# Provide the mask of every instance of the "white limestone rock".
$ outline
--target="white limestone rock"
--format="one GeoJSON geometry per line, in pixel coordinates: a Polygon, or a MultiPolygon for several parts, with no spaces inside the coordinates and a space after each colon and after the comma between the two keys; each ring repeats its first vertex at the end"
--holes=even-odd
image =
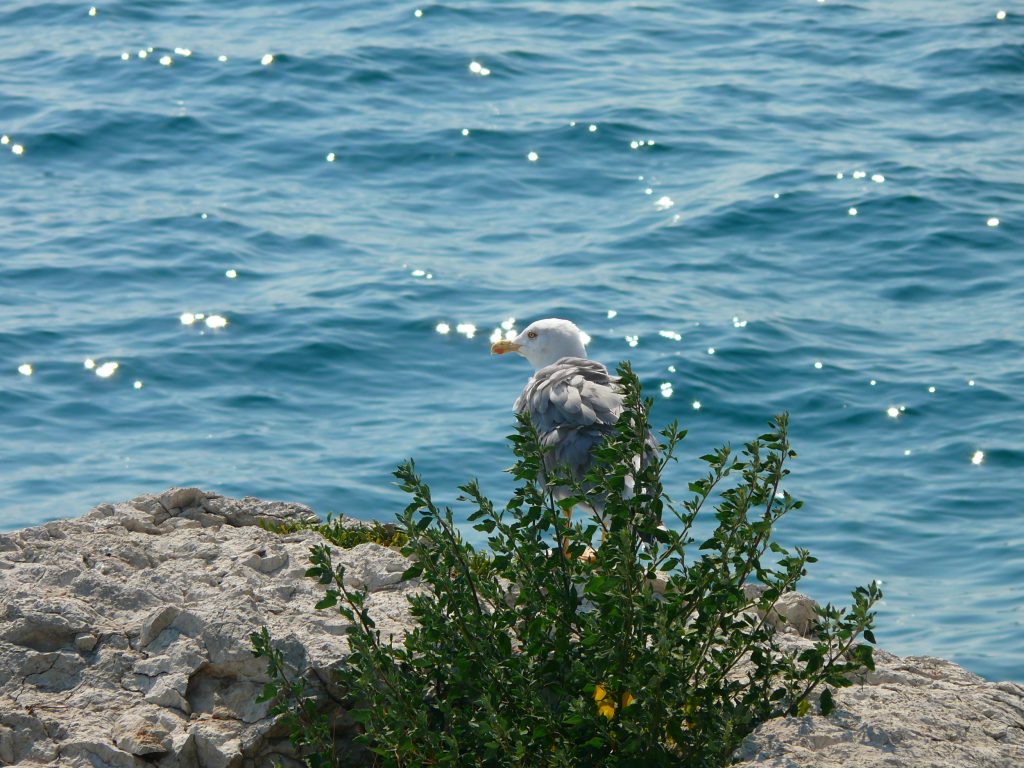
{"type": "MultiPolygon", "coordinates": [[[[118,768],[300,765],[284,731],[255,700],[266,681],[264,663],[250,654],[249,634],[265,624],[291,664],[323,682],[346,655],[348,622],[337,613],[313,610],[323,588],[304,577],[310,547],[323,539],[311,532],[276,535],[256,526],[258,518],[305,519],[313,514],[302,505],[223,497],[193,488],[175,489],[120,504],[99,506],[84,517],[0,535],[0,765],[118,768]]],[[[734,756],[742,768],[786,768],[970,766],[1013,768],[1024,766],[1024,686],[987,682],[949,662],[921,657],[900,658],[879,650],[876,671],[835,694],[836,712],[830,717],[783,718],[760,725],[734,756]]],[[[369,590],[368,606],[382,635],[400,638],[410,627],[407,596],[420,586],[400,579],[409,562],[397,552],[372,543],[331,553],[352,586],[369,590]]],[[[801,646],[814,614],[814,601],[795,592],[782,597],[769,619],[784,644],[801,646]]]]}
{"type": "Polygon", "coordinates": [[[927,657],[898,657],[880,650],[876,654],[876,672],[868,673],[858,685],[834,692],[836,708],[829,718],[813,715],[772,720],[762,724],[741,745],[734,768],[884,768],[1019,768],[1024,765],[1024,686],[1013,683],[990,683],[949,661],[927,657]]]}
{"type": "MultiPolygon", "coordinates": [[[[266,681],[265,662],[251,655],[249,634],[266,625],[292,665],[324,681],[347,654],[346,620],[336,613],[313,609],[324,588],[304,577],[310,547],[324,540],[308,531],[278,536],[257,526],[259,518],[283,521],[315,518],[307,506],[254,499],[231,499],[192,488],[178,488],[119,504],[99,506],[84,517],[0,535],[0,764],[82,766],[259,766],[299,764],[285,734],[256,699],[266,681]]],[[[332,554],[370,595],[369,608],[381,616],[381,630],[401,637],[409,624],[406,595],[418,586],[399,581],[408,564],[399,553],[370,543],[332,554]]]]}
{"type": "Polygon", "coordinates": [[[162,754],[172,751],[172,733],[184,724],[182,717],[157,707],[136,707],[123,714],[113,725],[112,739],[115,746],[131,755],[140,756],[162,754]]]}

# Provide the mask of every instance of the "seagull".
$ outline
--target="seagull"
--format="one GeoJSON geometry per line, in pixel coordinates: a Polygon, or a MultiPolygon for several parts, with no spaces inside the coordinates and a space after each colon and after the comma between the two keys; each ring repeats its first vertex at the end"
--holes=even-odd
{"type": "MultiPolygon", "coordinates": [[[[616,380],[602,363],[587,358],[585,342],[590,340],[572,321],[550,318],[533,322],[513,339],[496,341],[491,347],[492,354],[502,355],[512,351],[526,358],[536,370],[513,405],[515,412],[527,415],[537,431],[541,445],[549,449],[544,456],[544,468],[550,474],[560,467],[567,470],[574,481],[581,483],[593,463],[593,450],[611,432],[623,410],[623,399],[616,380]]],[[[657,443],[649,433],[644,464],[657,452],[657,443]]],[[[571,488],[554,488],[556,497],[565,498],[571,495],[571,488]]],[[[633,477],[626,476],[626,495],[632,495],[633,477]]],[[[603,505],[596,500],[594,510],[600,520],[603,505]]],[[[634,464],[639,469],[641,458],[637,457],[634,464]]],[[[567,510],[566,519],[571,520],[572,510],[567,510]]]]}

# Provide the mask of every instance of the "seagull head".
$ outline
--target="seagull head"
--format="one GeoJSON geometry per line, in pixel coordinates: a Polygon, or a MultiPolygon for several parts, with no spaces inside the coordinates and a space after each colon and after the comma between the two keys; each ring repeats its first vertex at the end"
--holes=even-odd
{"type": "Polygon", "coordinates": [[[500,355],[509,352],[515,352],[524,357],[538,370],[552,364],[565,357],[586,358],[586,344],[590,338],[573,323],[563,319],[551,318],[536,321],[531,324],[512,340],[501,340],[491,345],[491,353],[500,355]]]}

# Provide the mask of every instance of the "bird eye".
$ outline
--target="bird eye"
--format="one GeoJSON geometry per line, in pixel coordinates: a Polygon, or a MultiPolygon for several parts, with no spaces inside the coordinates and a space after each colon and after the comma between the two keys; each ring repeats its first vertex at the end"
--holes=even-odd
{"type": "Polygon", "coordinates": [[[537,333],[532,331],[528,331],[527,335],[529,339],[534,339],[537,337],[537,333]]]}

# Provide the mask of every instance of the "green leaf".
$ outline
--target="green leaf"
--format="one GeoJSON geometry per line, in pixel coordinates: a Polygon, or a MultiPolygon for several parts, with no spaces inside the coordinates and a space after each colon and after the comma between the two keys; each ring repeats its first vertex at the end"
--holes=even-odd
{"type": "Polygon", "coordinates": [[[318,602],[314,606],[316,610],[322,610],[327,608],[334,607],[337,603],[337,592],[330,591],[318,602]]]}
{"type": "Polygon", "coordinates": [[[260,703],[273,700],[277,696],[278,692],[277,686],[273,683],[266,683],[263,688],[261,694],[257,697],[256,701],[260,703]]]}
{"type": "Polygon", "coordinates": [[[820,706],[821,714],[827,717],[834,709],[834,703],[832,695],[829,689],[825,688],[822,692],[820,698],[820,706]]]}
{"type": "Polygon", "coordinates": [[[372,713],[370,709],[364,708],[353,708],[348,711],[348,716],[356,723],[366,724],[372,720],[372,713]]]}

